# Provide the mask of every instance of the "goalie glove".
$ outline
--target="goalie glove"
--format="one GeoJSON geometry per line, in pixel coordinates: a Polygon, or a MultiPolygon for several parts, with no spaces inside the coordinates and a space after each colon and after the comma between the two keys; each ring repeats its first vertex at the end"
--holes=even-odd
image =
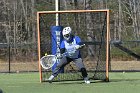
{"type": "Polygon", "coordinates": [[[75,48],[76,50],[80,48],[80,45],[76,45],[75,48]]]}

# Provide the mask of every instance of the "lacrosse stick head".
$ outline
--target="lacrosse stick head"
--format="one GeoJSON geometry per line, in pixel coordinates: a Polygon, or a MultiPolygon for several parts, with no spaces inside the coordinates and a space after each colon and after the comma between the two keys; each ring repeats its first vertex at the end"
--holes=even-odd
{"type": "Polygon", "coordinates": [[[52,68],[52,67],[57,61],[57,57],[54,55],[46,55],[48,56],[44,56],[40,59],[40,63],[41,65],[44,69],[48,69],[52,68]]]}

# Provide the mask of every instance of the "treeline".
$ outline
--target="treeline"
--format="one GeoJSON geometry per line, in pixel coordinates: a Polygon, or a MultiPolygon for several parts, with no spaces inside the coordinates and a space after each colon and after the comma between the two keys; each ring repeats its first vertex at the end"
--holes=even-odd
{"type": "MultiPolygon", "coordinates": [[[[31,45],[27,48],[26,53],[30,50],[37,49],[37,44],[36,46],[37,40],[36,20],[36,12],[39,11],[54,11],[55,9],[55,0],[0,0],[0,43],[3,43],[12,44],[14,49],[13,48],[14,54],[15,54],[19,52],[23,52],[23,51],[15,49],[20,46],[19,45],[19,44],[23,45],[26,44],[31,45]]],[[[95,9],[93,10],[100,9],[110,9],[110,20],[111,36],[111,40],[131,41],[132,40],[140,40],[140,1],[138,0],[60,0],[60,10],[76,10],[81,9],[79,10],[90,9],[95,9]]],[[[92,29],[90,20],[91,20],[90,16],[86,18],[88,31],[87,34],[89,34],[88,32],[92,29]]],[[[131,44],[127,46],[131,47],[131,44]]],[[[25,53],[25,49],[24,48],[24,53],[25,53]]],[[[79,19],[74,19],[77,20],[79,19]]],[[[137,43],[136,46],[138,45],[137,43]]]]}
{"type": "MultiPolygon", "coordinates": [[[[4,42],[8,42],[9,39],[8,39],[10,35],[12,42],[17,43],[22,41],[27,42],[36,42],[36,12],[39,11],[43,10],[44,11],[50,10],[54,11],[55,9],[55,0],[0,0],[0,9],[1,7],[0,14],[0,23],[1,29],[0,27],[1,38],[0,36],[1,43],[4,42]]],[[[122,40],[126,39],[129,40],[134,40],[132,39],[138,40],[140,36],[139,34],[140,28],[140,13],[139,15],[140,9],[140,1],[138,0],[60,0],[60,10],[64,10],[83,9],[110,9],[111,17],[110,15],[111,29],[111,35],[113,40],[122,40]],[[123,37],[125,36],[129,36],[127,38],[123,37]]]]}

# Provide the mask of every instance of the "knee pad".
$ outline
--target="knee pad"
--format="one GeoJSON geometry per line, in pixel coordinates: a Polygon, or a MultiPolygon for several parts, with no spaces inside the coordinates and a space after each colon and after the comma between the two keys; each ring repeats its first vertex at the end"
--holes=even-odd
{"type": "Polygon", "coordinates": [[[87,72],[85,68],[81,68],[81,70],[80,70],[82,74],[83,77],[87,77],[87,72]]]}

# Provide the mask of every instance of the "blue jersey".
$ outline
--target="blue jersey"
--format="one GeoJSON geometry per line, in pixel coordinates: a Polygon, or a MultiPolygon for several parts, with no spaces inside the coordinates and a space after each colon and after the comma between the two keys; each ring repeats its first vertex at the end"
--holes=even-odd
{"type": "Polygon", "coordinates": [[[73,58],[71,59],[81,58],[81,55],[79,50],[76,50],[75,46],[80,44],[81,40],[78,36],[73,36],[69,42],[68,42],[65,40],[62,41],[60,47],[60,49],[65,49],[66,55],[66,57],[73,58]]]}

